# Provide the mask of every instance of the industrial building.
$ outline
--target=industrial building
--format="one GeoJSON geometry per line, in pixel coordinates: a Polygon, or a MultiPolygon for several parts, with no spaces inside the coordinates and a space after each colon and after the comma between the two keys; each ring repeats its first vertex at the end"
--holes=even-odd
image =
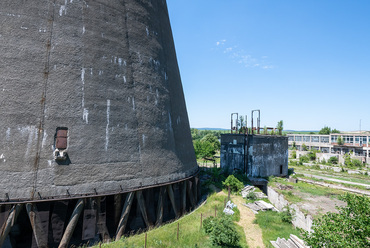
{"type": "Polygon", "coordinates": [[[370,132],[364,131],[361,132],[332,133],[328,135],[308,134],[287,134],[288,138],[289,148],[293,148],[293,143],[296,147],[297,151],[303,151],[303,145],[305,145],[309,151],[312,149],[321,151],[322,155],[318,156],[327,159],[333,156],[337,156],[341,160],[343,155],[347,153],[352,153],[353,157],[358,159],[363,162],[370,163],[369,156],[370,158],[370,132]],[[338,137],[341,137],[343,144],[338,144],[338,137]]]}
{"type": "Polygon", "coordinates": [[[166,1],[132,0],[118,1],[68,0],[6,0],[0,2],[0,52],[1,56],[0,77],[0,169],[1,173],[0,196],[0,247],[59,247],[117,239],[131,231],[151,227],[176,218],[195,207],[199,198],[198,168],[192,143],[188,118],[169,19],[166,1]]]}
{"type": "Polygon", "coordinates": [[[248,134],[221,134],[221,151],[220,153],[221,167],[227,170],[231,173],[235,171],[238,171],[247,175],[252,178],[275,176],[284,177],[288,175],[288,139],[286,136],[270,135],[248,134]]]}

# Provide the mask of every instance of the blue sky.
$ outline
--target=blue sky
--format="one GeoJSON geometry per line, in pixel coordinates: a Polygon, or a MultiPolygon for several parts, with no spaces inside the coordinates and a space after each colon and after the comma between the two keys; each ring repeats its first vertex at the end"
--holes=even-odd
{"type": "Polygon", "coordinates": [[[251,110],[261,109],[261,126],[275,127],[279,120],[284,120],[284,129],[305,130],[318,130],[326,125],[344,131],[359,130],[361,121],[361,130],[370,130],[370,113],[369,109],[370,95],[370,0],[351,0],[278,0],[167,0],[172,29],[191,127],[198,128],[210,127],[215,128],[230,128],[230,113],[237,112],[250,118],[251,110]]]}

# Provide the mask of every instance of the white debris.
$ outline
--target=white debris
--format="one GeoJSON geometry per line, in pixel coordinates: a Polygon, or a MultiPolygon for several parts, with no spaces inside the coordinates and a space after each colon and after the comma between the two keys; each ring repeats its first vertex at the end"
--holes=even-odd
{"type": "Polygon", "coordinates": [[[229,200],[226,204],[226,205],[223,211],[226,215],[233,215],[234,213],[233,208],[235,208],[238,206],[236,205],[230,201],[229,200]]]}

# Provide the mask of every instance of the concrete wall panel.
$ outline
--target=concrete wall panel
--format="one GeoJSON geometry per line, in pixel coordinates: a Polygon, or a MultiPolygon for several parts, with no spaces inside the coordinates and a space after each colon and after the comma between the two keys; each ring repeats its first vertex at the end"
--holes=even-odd
{"type": "Polygon", "coordinates": [[[118,191],[122,188],[129,189],[177,180],[194,174],[198,170],[191,140],[189,124],[168,14],[165,1],[82,1],[46,0],[28,1],[16,0],[0,2],[0,51],[1,57],[0,78],[0,134],[0,169],[5,177],[5,183],[0,184],[0,200],[5,200],[5,192],[12,199],[33,199],[37,193],[44,197],[65,196],[68,189],[70,194],[94,194],[96,189],[99,193],[118,191]],[[68,128],[68,163],[54,161],[53,153],[57,128],[68,128]]]}

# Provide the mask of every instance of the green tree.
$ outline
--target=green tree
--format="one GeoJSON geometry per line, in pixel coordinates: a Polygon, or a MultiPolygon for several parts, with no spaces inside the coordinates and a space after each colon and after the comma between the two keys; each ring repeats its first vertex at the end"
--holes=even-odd
{"type": "Polygon", "coordinates": [[[230,190],[235,193],[239,193],[244,186],[244,184],[240,181],[233,175],[229,175],[223,183],[224,186],[229,187],[230,185],[230,190]]]}
{"type": "Polygon", "coordinates": [[[218,150],[220,150],[220,146],[221,146],[219,141],[217,137],[214,134],[210,133],[206,135],[201,139],[201,142],[209,142],[213,147],[215,151],[218,150]]]}
{"type": "Polygon", "coordinates": [[[216,152],[213,145],[209,142],[205,141],[202,142],[201,140],[196,140],[193,142],[195,154],[198,159],[201,158],[203,158],[212,157],[215,153],[216,152]]]}
{"type": "Polygon", "coordinates": [[[303,142],[302,147],[303,152],[304,151],[308,151],[308,148],[303,142]]]}
{"type": "Polygon", "coordinates": [[[337,140],[337,144],[339,145],[343,145],[344,143],[343,139],[340,135],[337,140]]]}
{"type": "Polygon", "coordinates": [[[295,141],[293,141],[292,148],[294,150],[296,150],[296,145],[295,141]]]}
{"type": "Polygon", "coordinates": [[[340,133],[340,131],[336,129],[332,129],[331,132],[332,133],[340,133]]]}
{"type": "Polygon", "coordinates": [[[281,120],[277,123],[277,127],[276,128],[278,129],[279,133],[279,135],[282,135],[283,125],[283,120],[281,120]]]}
{"type": "Polygon", "coordinates": [[[369,212],[370,206],[370,198],[363,195],[356,195],[347,193],[340,198],[347,203],[347,206],[340,207],[336,207],[339,212],[337,213],[328,213],[321,217],[314,220],[313,227],[313,232],[304,232],[303,235],[307,244],[313,248],[324,247],[334,247],[338,248],[357,247],[370,247],[370,216],[369,212]]]}
{"type": "Polygon", "coordinates": [[[324,126],[319,132],[319,134],[324,135],[329,135],[331,132],[331,128],[326,126],[324,126]]]}

